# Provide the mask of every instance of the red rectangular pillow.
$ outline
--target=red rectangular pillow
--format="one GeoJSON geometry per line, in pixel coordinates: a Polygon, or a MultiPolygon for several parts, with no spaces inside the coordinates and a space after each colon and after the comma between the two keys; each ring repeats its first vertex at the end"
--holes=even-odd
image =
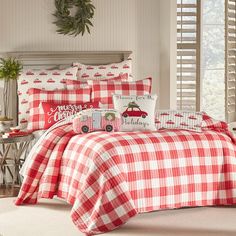
{"type": "Polygon", "coordinates": [[[29,89],[28,93],[29,95],[29,101],[30,113],[29,120],[27,128],[28,130],[32,131],[44,129],[45,123],[44,117],[44,113],[43,109],[39,105],[43,102],[65,103],[66,104],[79,104],[83,103],[90,102],[90,99],[91,89],[87,87],[75,90],[61,90],[49,91],[38,89],[29,89]]]}
{"type": "Polygon", "coordinates": [[[147,79],[136,81],[130,82],[104,81],[88,81],[88,83],[91,87],[92,88],[91,99],[92,102],[100,102],[105,105],[109,108],[114,108],[113,104],[112,97],[113,94],[124,95],[138,95],[138,96],[150,94],[152,85],[152,78],[147,78],[147,79]]]}
{"type": "Polygon", "coordinates": [[[99,108],[99,104],[98,102],[94,102],[74,104],[62,103],[42,102],[41,105],[44,112],[44,116],[45,120],[44,129],[48,129],[49,128],[54,124],[60,120],[61,120],[77,113],[81,111],[82,110],[92,108],[99,108]]]}

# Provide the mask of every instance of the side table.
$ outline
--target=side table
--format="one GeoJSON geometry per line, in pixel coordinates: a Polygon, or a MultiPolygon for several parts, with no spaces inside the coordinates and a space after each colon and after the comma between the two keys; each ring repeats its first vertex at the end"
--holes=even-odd
{"type": "Polygon", "coordinates": [[[28,148],[30,143],[34,138],[33,134],[29,134],[27,135],[15,137],[3,138],[0,137],[0,197],[3,197],[10,196],[14,195],[14,189],[16,186],[20,186],[21,182],[21,177],[20,179],[19,171],[25,160],[28,148]],[[10,182],[7,180],[11,180],[10,182]],[[11,191],[8,190],[10,189],[11,191]]]}

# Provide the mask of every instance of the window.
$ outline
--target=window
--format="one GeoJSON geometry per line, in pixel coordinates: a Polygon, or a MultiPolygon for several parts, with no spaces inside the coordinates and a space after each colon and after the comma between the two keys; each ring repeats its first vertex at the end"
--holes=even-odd
{"type": "Polygon", "coordinates": [[[200,110],[200,81],[199,83],[200,77],[200,36],[201,26],[200,19],[201,1],[197,0],[177,0],[177,105],[178,109],[185,110],[200,110]]]}
{"type": "Polygon", "coordinates": [[[230,122],[236,120],[236,104],[235,106],[236,100],[236,84],[235,86],[236,80],[236,0],[225,0],[225,40],[225,68],[226,84],[225,89],[226,87],[226,120],[230,122]]]}
{"type": "Polygon", "coordinates": [[[202,35],[201,46],[202,50],[201,65],[201,93],[202,97],[201,102],[201,110],[203,110],[216,119],[225,120],[225,22],[225,14],[224,16],[225,9],[225,0],[202,0],[202,35]]]}
{"type": "Polygon", "coordinates": [[[190,110],[204,110],[210,115],[217,119],[231,121],[236,120],[235,98],[236,88],[235,84],[236,70],[236,20],[236,9],[235,0],[177,0],[177,26],[178,42],[177,63],[178,67],[177,82],[177,104],[179,109],[190,110]]]}

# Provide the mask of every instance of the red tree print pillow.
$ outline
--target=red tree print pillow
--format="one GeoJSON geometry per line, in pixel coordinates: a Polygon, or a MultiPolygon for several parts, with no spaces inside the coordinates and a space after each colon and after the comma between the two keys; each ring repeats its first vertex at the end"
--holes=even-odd
{"type": "Polygon", "coordinates": [[[114,63],[106,65],[85,65],[81,63],[75,62],[77,63],[73,63],[73,65],[78,66],[77,78],[82,81],[91,80],[97,80],[113,78],[126,73],[128,74],[128,81],[133,81],[133,78],[131,74],[132,72],[132,61],[130,58],[126,60],[119,63],[114,63]]]}
{"type": "Polygon", "coordinates": [[[186,111],[170,110],[167,110],[163,111],[159,111],[157,112],[156,121],[157,129],[183,129],[187,130],[200,132],[202,131],[201,127],[202,123],[202,113],[200,112],[190,112],[186,111]]]}
{"type": "Polygon", "coordinates": [[[22,72],[17,81],[18,85],[18,121],[22,128],[26,128],[29,117],[29,99],[28,90],[32,88],[35,88],[49,90],[64,89],[65,85],[65,80],[68,79],[72,80],[76,80],[76,74],[78,70],[78,67],[74,66],[76,67],[72,67],[61,70],[32,70],[26,69],[22,72]]]}

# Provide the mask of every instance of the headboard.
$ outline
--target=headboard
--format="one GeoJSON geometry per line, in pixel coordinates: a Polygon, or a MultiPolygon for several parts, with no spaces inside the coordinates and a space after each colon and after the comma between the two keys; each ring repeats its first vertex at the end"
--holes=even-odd
{"type": "MultiPolygon", "coordinates": [[[[84,64],[97,65],[104,65],[106,64],[120,62],[126,59],[131,55],[132,51],[78,51],[50,52],[46,51],[44,52],[11,52],[4,54],[7,56],[13,57],[21,61],[24,68],[32,68],[30,69],[37,68],[35,69],[42,68],[64,68],[70,66],[74,62],[80,62],[84,64]]],[[[13,117],[17,124],[18,105],[17,98],[17,85],[13,81],[12,85],[12,89],[10,92],[10,104],[13,104],[10,108],[9,116],[13,117]]]]}

